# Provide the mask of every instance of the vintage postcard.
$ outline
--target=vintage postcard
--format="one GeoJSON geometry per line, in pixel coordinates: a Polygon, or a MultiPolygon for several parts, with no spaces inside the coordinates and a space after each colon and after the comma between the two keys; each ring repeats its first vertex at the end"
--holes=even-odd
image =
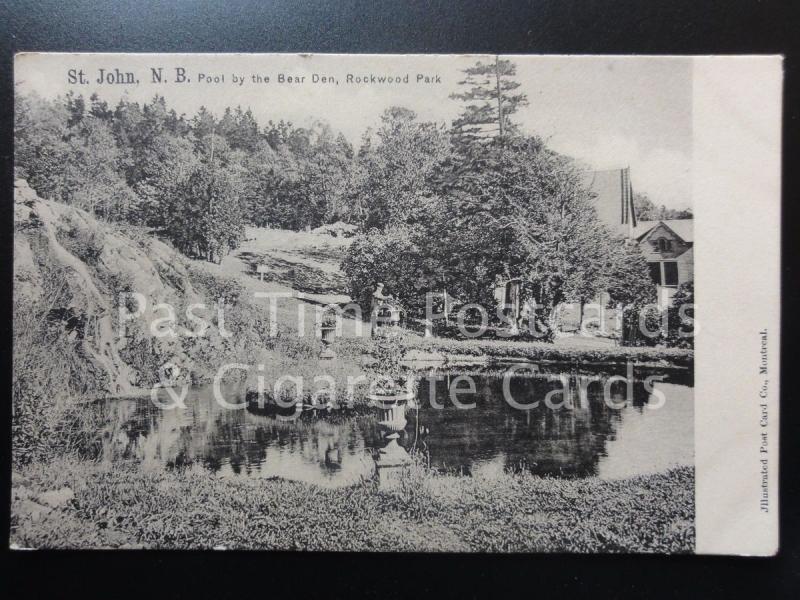
{"type": "Polygon", "coordinates": [[[15,59],[14,301],[11,548],[281,549],[339,551],[653,553],[772,555],[778,551],[778,384],[782,58],[776,57],[190,54],[20,54],[15,59]]]}

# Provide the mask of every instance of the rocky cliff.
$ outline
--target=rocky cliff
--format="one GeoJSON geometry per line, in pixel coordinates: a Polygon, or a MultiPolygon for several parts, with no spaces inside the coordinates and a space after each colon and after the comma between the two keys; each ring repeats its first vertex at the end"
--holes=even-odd
{"type": "Polygon", "coordinates": [[[41,355],[38,360],[48,362],[47,348],[40,348],[53,339],[66,340],[66,346],[83,368],[77,382],[74,372],[69,387],[95,394],[126,394],[158,377],[156,365],[166,358],[177,364],[191,365],[191,356],[180,336],[154,336],[148,333],[155,320],[164,318],[165,313],[151,310],[159,302],[182,308],[189,303],[205,301],[202,294],[192,285],[189,262],[168,245],[141,231],[101,222],[82,210],[39,198],[24,180],[16,180],[14,197],[14,276],[15,364],[20,361],[21,336],[28,331],[36,338],[29,341],[41,355]],[[132,292],[146,298],[147,308],[140,317],[122,319],[127,327],[121,330],[119,302],[127,303],[121,314],[127,316],[141,308],[141,302],[133,301],[132,292]],[[34,322],[22,323],[23,318],[34,322]]]}

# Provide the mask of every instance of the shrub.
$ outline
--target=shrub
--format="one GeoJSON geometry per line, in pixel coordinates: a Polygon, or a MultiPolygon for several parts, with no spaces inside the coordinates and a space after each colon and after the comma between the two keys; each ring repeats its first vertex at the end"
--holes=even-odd
{"type": "Polygon", "coordinates": [[[622,337],[625,344],[631,346],[655,346],[663,342],[662,319],[662,312],[654,304],[638,301],[626,307],[623,316],[623,328],[622,337]],[[645,334],[645,329],[649,332],[658,332],[651,335],[645,334]]]}
{"type": "Polygon", "coordinates": [[[221,299],[228,305],[232,306],[238,304],[241,298],[245,296],[245,290],[243,286],[237,278],[215,275],[201,268],[192,267],[188,270],[193,285],[197,287],[199,292],[209,300],[214,301],[221,299]]]}
{"type": "Polygon", "coordinates": [[[137,386],[151,385],[159,381],[159,373],[162,366],[166,361],[174,358],[173,356],[160,353],[153,337],[142,333],[140,329],[133,328],[124,347],[119,350],[120,357],[138,376],[137,386]]]}
{"type": "Polygon", "coordinates": [[[357,379],[365,374],[360,365],[351,360],[336,359],[328,361],[321,361],[316,358],[303,358],[291,360],[281,354],[272,354],[262,358],[264,367],[258,370],[251,370],[247,379],[247,399],[252,404],[259,402],[264,405],[274,405],[278,399],[284,405],[299,397],[307,404],[326,395],[337,407],[357,407],[367,403],[368,382],[357,379]],[[299,379],[302,387],[298,391],[292,381],[285,380],[280,388],[280,398],[276,398],[274,394],[276,381],[287,376],[299,379]],[[259,379],[263,385],[264,397],[259,397],[259,379]]]}
{"type": "Polygon", "coordinates": [[[667,345],[671,347],[688,348],[693,348],[695,331],[694,322],[694,289],[693,282],[685,282],[679,286],[672,300],[672,304],[668,311],[669,327],[666,339],[667,345]]]}
{"type": "Polygon", "coordinates": [[[93,266],[97,265],[104,248],[104,236],[98,231],[68,223],[66,227],[58,228],[56,233],[59,241],[67,250],[87,264],[93,266]]]}

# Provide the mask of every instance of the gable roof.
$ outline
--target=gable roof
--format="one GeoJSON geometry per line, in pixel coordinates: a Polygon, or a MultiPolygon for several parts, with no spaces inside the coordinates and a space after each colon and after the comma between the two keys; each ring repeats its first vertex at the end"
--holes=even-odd
{"type": "Polygon", "coordinates": [[[693,219],[666,219],[668,220],[648,221],[641,221],[633,228],[633,237],[638,240],[642,238],[660,223],[662,223],[680,237],[684,242],[693,243],[693,219]]]}
{"type": "Polygon", "coordinates": [[[637,224],[633,203],[633,194],[629,168],[584,172],[583,177],[583,184],[594,196],[594,205],[599,219],[614,233],[629,236],[637,224]]]}

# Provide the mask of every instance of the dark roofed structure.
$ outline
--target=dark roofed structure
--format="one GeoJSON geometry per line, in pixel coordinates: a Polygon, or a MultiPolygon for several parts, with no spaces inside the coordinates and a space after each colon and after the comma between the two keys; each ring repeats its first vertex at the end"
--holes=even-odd
{"type": "Polygon", "coordinates": [[[630,168],[594,171],[584,173],[584,184],[594,197],[593,201],[599,219],[614,233],[629,238],[633,237],[633,231],[637,224],[633,200],[633,192],[630,177],[630,168]]]}

